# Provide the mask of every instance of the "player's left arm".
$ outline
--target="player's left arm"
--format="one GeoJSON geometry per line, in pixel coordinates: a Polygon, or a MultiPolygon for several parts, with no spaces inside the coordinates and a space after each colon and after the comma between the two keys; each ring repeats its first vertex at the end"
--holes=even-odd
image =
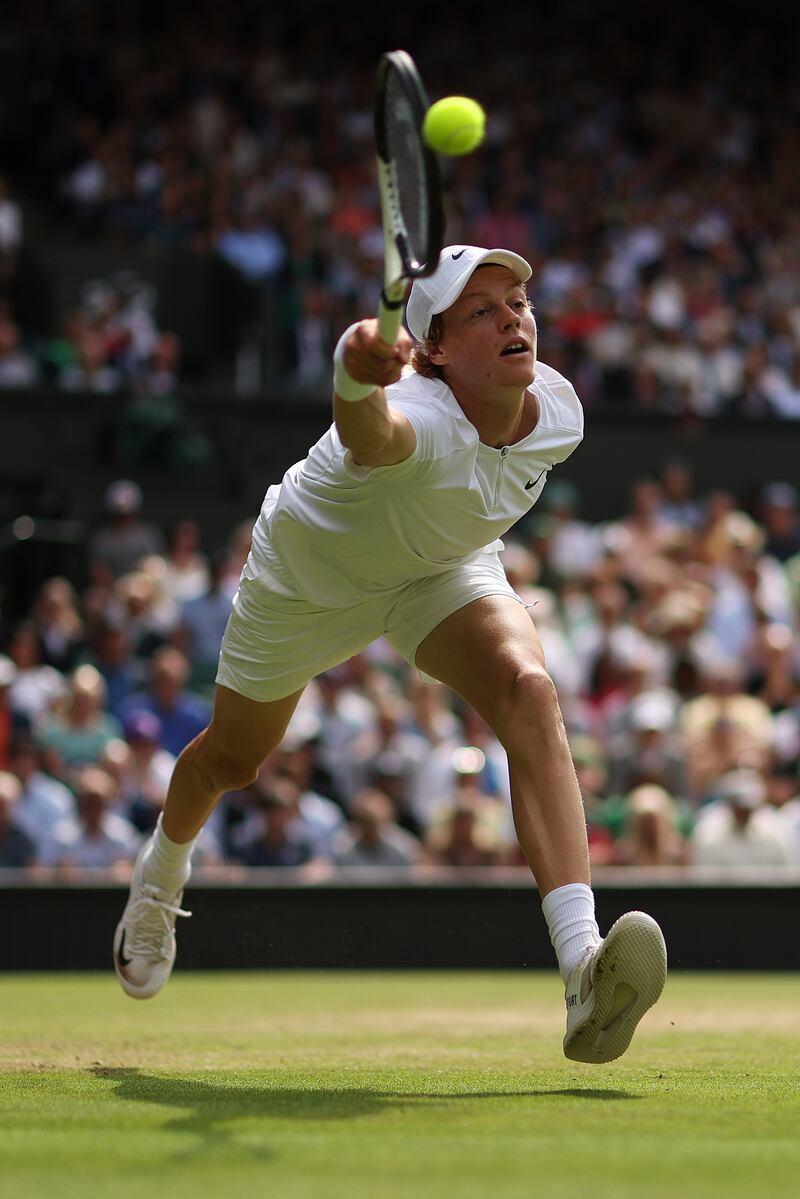
{"type": "Polygon", "coordinates": [[[337,352],[333,406],[335,424],[343,445],[349,449],[356,463],[368,467],[397,464],[409,458],[416,446],[416,435],[413,426],[406,416],[388,403],[384,388],[400,379],[403,367],[409,360],[413,342],[404,329],[399,332],[397,345],[392,346],[380,338],[377,320],[364,320],[349,331],[337,352]],[[374,387],[361,399],[345,399],[339,392],[346,389],[350,395],[358,391],[353,384],[374,387]]]}

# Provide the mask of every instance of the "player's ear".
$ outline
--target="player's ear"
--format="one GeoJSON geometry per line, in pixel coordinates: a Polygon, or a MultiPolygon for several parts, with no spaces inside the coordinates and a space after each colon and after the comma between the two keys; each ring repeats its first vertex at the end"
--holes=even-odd
{"type": "Polygon", "coordinates": [[[427,353],[428,357],[433,364],[437,366],[445,366],[449,361],[448,355],[442,350],[441,345],[437,342],[433,342],[427,344],[427,353]]]}

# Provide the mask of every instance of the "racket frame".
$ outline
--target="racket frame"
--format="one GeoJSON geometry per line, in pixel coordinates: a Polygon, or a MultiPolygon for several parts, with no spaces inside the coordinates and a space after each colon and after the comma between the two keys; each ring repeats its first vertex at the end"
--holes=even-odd
{"type": "Polygon", "coordinates": [[[378,309],[379,332],[382,340],[395,345],[402,320],[404,303],[413,279],[430,275],[435,271],[443,243],[444,227],[441,174],[437,157],[423,140],[422,123],[429,104],[421,79],[412,58],[406,51],[397,50],[383,54],[378,69],[375,106],[375,135],[384,245],[384,263],[383,286],[378,309]],[[418,138],[428,212],[429,232],[428,261],[420,262],[413,257],[401,207],[397,163],[390,157],[385,114],[389,73],[394,73],[399,80],[412,113],[418,138]]]}

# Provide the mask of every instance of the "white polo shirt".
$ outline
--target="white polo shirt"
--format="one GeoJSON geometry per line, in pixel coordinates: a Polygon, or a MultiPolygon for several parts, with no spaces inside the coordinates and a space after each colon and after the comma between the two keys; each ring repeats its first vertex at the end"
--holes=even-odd
{"type": "Polygon", "coordinates": [[[386,390],[390,404],[404,413],[415,427],[417,445],[409,458],[395,465],[368,468],[357,465],[332,426],[302,461],[290,467],[279,486],[270,487],[254,529],[252,552],[244,575],[263,578],[279,591],[299,594],[324,608],[344,607],[392,591],[413,580],[451,570],[489,548],[503,548],[498,538],[530,510],[543,491],[550,468],[569,457],[583,437],[583,412],[572,385],[555,369],[540,362],[531,388],[539,404],[539,422],[529,435],[513,445],[495,449],[480,442],[476,428],[466,417],[447,384],[411,372],[386,390]]]}

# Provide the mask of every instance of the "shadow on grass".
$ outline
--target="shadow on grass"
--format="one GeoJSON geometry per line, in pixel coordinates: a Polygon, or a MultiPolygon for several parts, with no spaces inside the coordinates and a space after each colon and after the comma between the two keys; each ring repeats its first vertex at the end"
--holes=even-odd
{"type": "MultiPolygon", "coordinates": [[[[162,1077],[145,1074],[134,1068],[113,1068],[95,1067],[89,1072],[99,1079],[110,1080],[115,1084],[114,1094],[117,1099],[161,1105],[184,1110],[165,1126],[166,1130],[192,1134],[201,1139],[206,1147],[222,1146],[232,1139],[226,1129],[227,1122],[255,1117],[306,1120],[346,1120],[424,1104],[428,1107],[480,1100],[544,1098],[554,1096],[605,1101],[636,1099],[640,1097],[628,1092],[610,1089],[582,1089],[578,1088],[522,1091],[416,1092],[409,1093],[359,1088],[304,1088],[256,1086],[218,1085],[189,1078],[162,1077]]],[[[268,1149],[251,1145],[246,1152],[262,1157],[272,1155],[268,1149]]]]}

